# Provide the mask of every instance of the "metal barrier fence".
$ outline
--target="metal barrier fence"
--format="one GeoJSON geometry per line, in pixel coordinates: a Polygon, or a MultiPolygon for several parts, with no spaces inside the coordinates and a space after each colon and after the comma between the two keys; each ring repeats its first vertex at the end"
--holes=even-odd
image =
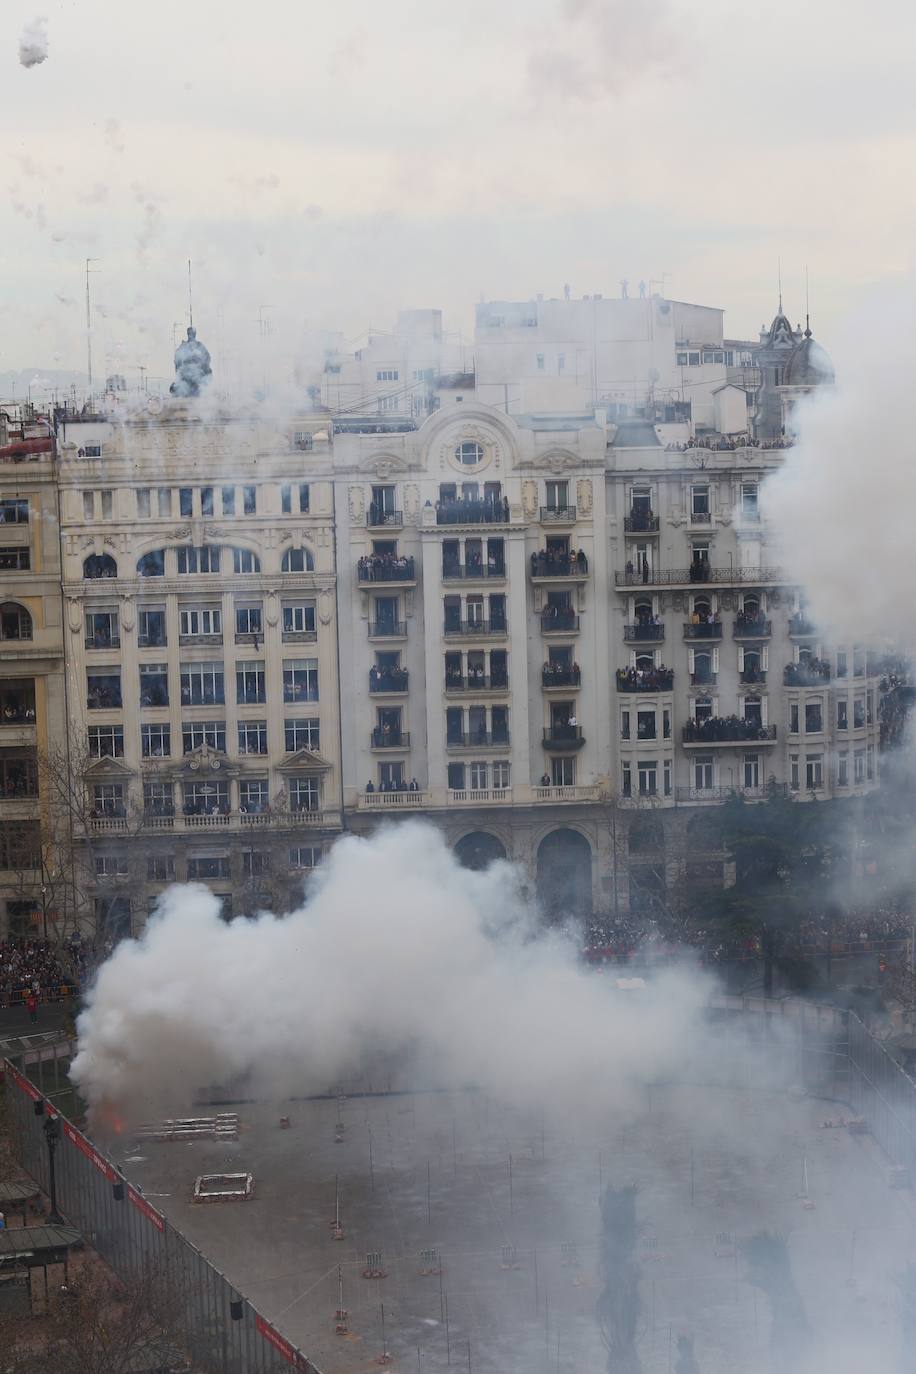
{"type": "Polygon", "coordinates": [[[59,1209],[124,1281],[151,1273],[163,1282],[170,1301],[177,1303],[178,1329],[175,1337],[198,1363],[215,1374],[283,1374],[291,1368],[306,1374],[320,1374],[316,1367],[231,1286],[225,1277],[130,1184],[88,1138],[57,1112],[28,1078],[6,1059],[7,1101],[16,1157],[33,1179],[48,1193],[48,1151],[44,1128],[48,1116],[60,1117],[61,1137],[54,1156],[59,1209]]]}

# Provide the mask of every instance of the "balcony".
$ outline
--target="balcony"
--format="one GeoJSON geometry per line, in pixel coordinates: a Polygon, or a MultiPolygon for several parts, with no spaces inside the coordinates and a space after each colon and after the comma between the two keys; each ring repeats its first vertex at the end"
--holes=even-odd
{"type": "Polygon", "coordinates": [[[146,633],[138,633],[137,639],[138,647],[143,648],[154,648],[167,647],[167,635],[163,632],[162,634],[156,633],[150,634],[146,633]]]}
{"type": "Polygon", "coordinates": [[[624,517],[624,529],[626,533],[658,534],[660,526],[660,520],[658,516],[632,510],[629,515],[624,517]]]}
{"type": "Polygon", "coordinates": [[[718,674],[710,671],[704,671],[700,672],[695,672],[690,674],[690,686],[708,689],[717,686],[718,682],[718,674]]]}
{"type": "Polygon", "coordinates": [[[567,525],[575,523],[577,516],[577,509],[575,505],[550,505],[540,507],[540,523],[547,525],[567,525]]]}
{"type": "Polygon", "coordinates": [[[126,816],[90,816],[89,821],[89,828],[92,833],[126,834],[128,829],[128,821],[126,816]]]}
{"type": "Polygon", "coordinates": [[[573,610],[562,607],[552,607],[548,606],[541,611],[541,632],[546,635],[559,634],[566,635],[578,633],[580,626],[579,617],[573,610]]]}
{"type": "Polygon", "coordinates": [[[483,580],[506,580],[506,571],[503,563],[495,563],[491,565],[482,560],[478,562],[463,565],[456,563],[443,564],[442,575],[442,582],[453,582],[483,580]]]}
{"type": "Polygon", "coordinates": [[[408,689],[409,672],[404,668],[378,668],[372,667],[369,672],[369,690],[371,694],[400,693],[406,693],[408,689]]]}
{"type": "Polygon", "coordinates": [[[513,800],[513,793],[511,787],[504,788],[484,788],[448,789],[448,805],[474,805],[511,804],[513,800]]]}
{"type": "Polygon", "coordinates": [[[368,625],[368,635],[370,639],[383,639],[388,640],[400,638],[406,638],[407,632],[406,622],[398,621],[370,621],[368,625]]]}
{"type": "Polygon", "coordinates": [[[617,691],[625,693],[653,693],[673,691],[674,671],[663,667],[647,669],[619,669],[616,674],[617,691]]]}
{"type": "Polygon", "coordinates": [[[578,665],[569,666],[548,664],[543,665],[542,672],[542,687],[546,690],[561,688],[578,688],[581,684],[581,671],[578,665]]]}
{"type": "Polygon", "coordinates": [[[284,629],[281,634],[282,643],[312,643],[317,642],[317,629],[311,629],[295,630],[293,629],[284,629]]]}
{"type": "Polygon", "coordinates": [[[789,618],[789,633],[790,637],[813,637],[817,632],[815,626],[807,617],[802,614],[795,614],[789,618]]]}
{"type": "Polygon", "coordinates": [[[436,525],[501,525],[509,523],[510,513],[508,500],[502,498],[491,501],[480,498],[473,498],[465,500],[453,499],[440,500],[436,505],[436,525]]]}
{"type": "Polygon", "coordinates": [[[766,686],[767,672],[763,670],[750,668],[744,670],[739,673],[739,681],[742,685],[749,686],[766,686]]]}
{"type": "Polygon", "coordinates": [[[532,800],[541,803],[596,802],[601,801],[601,789],[597,784],[587,785],[552,785],[537,785],[532,788],[532,800]]]}
{"type": "Polygon", "coordinates": [[[831,679],[831,666],[823,660],[812,660],[808,663],[786,664],[784,671],[784,686],[789,687],[797,687],[806,688],[827,686],[831,679]]]}
{"type": "Polygon", "coordinates": [[[778,584],[787,582],[787,578],[781,568],[765,566],[748,567],[732,566],[721,568],[706,564],[695,564],[688,568],[669,569],[665,570],[649,568],[643,571],[630,567],[623,571],[615,571],[615,585],[620,587],[722,584],[745,585],[778,584]]]}
{"type": "Polygon", "coordinates": [[[496,621],[471,619],[458,621],[446,620],[444,626],[444,634],[446,638],[457,637],[492,636],[506,636],[508,632],[506,621],[502,619],[496,621]]]}
{"type": "Polygon", "coordinates": [[[581,726],[570,724],[554,724],[543,729],[543,746],[551,750],[567,752],[580,749],[585,742],[581,726]]]}
{"type": "Polygon", "coordinates": [[[531,554],[530,565],[532,582],[536,584],[550,582],[560,579],[584,582],[588,576],[588,563],[584,553],[572,558],[562,555],[550,555],[544,550],[531,554]]]}
{"type": "Polygon", "coordinates": [[[650,622],[641,622],[631,623],[624,626],[624,641],[628,643],[659,641],[664,640],[665,634],[664,625],[650,622]]]}
{"type": "Polygon", "coordinates": [[[691,511],[689,517],[689,523],[693,526],[710,526],[712,523],[712,514],[708,511],[691,511]]]}
{"type": "Polygon", "coordinates": [[[500,748],[510,748],[510,739],[508,730],[487,731],[482,729],[464,733],[447,733],[446,748],[450,750],[467,748],[478,749],[487,747],[500,748]]]}
{"type": "Polygon", "coordinates": [[[758,745],[776,742],[776,726],[763,726],[754,722],[735,717],[711,717],[700,721],[689,721],[683,726],[682,739],[684,746],[701,748],[724,744],[751,743],[758,745]]]}
{"type": "Polygon", "coordinates": [[[685,640],[710,640],[721,641],[723,633],[723,628],[720,621],[708,622],[701,621],[700,623],[686,622],[683,627],[685,640]]]}
{"type": "Polygon", "coordinates": [[[211,648],[215,650],[221,649],[223,644],[223,635],[222,631],[211,634],[179,634],[179,646],[184,647],[198,646],[211,648]]]}
{"type": "Polygon", "coordinates": [[[407,749],[410,745],[410,736],[408,732],[383,727],[374,729],[371,733],[370,746],[373,750],[388,749],[407,749]]]}
{"type": "Polygon", "coordinates": [[[403,512],[394,510],[385,510],[373,509],[374,503],[370,503],[370,507],[366,520],[367,528],[374,529],[393,529],[403,527],[403,512]]]}
{"type": "Polygon", "coordinates": [[[415,584],[415,561],[413,557],[397,557],[381,556],[359,558],[357,565],[358,580],[361,585],[389,585],[393,583],[408,584],[415,584]]]}
{"type": "Polygon", "coordinates": [[[719,804],[734,798],[739,798],[749,801],[762,801],[774,796],[788,796],[788,790],[785,784],[771,783],[751,787],[741,786],[715,786],[700,788],[679,785],[676,789],[676,799],[679,803],[692,804],[714,803],[719,804]]]}
{"type": "Polygon", "coordinates": [[[357,803],[358,809],[382,811],[413,810],[427,807],[431,804],[431,794],[426,790],[414,791],[374,791],[370,793],[364,792],[359,795],[357,803]]]}
{"type": "Polygon", "coordinates": [[[93,636],[86,636],[84,640],[84,647],[88,650],[107,650],[120,647],[120,639],[118,635],[108,636],[95,635],[93,636]]]}
{"type": "Polygon", "coordinates": [[[488,675],[482,673],[478,675],[470,674],[466,677],[459,674],[455,675],[447,675],[445,681],[445,693],[478,692],[506,692],[509,686],[507,673],[500,673],[488,675]]]}
{"type": "MultiPolygon", "coordinates": [[[[172,833],[177,832],[197,832],[201,830],[238,831],[261,830],[272,827],[297,829],[304,826],[338,826],[337,819],[320,811],[292,806],[288,811],[275,811],[267,810],[258,812],[234,811],[216,811],[209,814],[177,815],[173,813],[144,812],[143,827],[145,831],[172,833]]],[[[119,824],[126,827],[126,821],[119,824]]]]}
{"type": "Polygon", "coordinates": [[[739,612],[733,630],[733,636],[735,640],[769,638],[771,634],[771,621],[762,616],[753,618],[743,617],[743,613],[739,612]]]}

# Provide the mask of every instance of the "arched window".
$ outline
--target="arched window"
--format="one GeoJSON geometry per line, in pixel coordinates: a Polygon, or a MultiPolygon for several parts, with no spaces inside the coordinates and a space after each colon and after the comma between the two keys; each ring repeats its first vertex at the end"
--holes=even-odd
{"type": "Polygon", "coordinates": [[[165,550],[152,550],[141,556],[137,563],[137,572],[140,577],[148,577],[163,576],[165,572],[165,550]]]}
{"type": "Polygon", "coordinates": [[[299,548],[291,548],[284,554],[282,562],[282,571],[292,573],[310,572],[314,570],[314,559],[312,555],[307,549],[299,548]]]}
{"type": "Polygon", "coordinates": [[[562,829],[549,833],[539,846],[537,854],[537,890],[542,909],[549,918],[558,919],[579,916],[589,913],[592,907],[592,853],[588,842],[580,833],[567,829],[562,829]]]}
{"type": "Polygon", "coordinates": [[[7,602],[0,605],[0,640],[31,640],[33,636],[32,625],[32,617],[26,608],[14,602],[7,602]]]}
{"type": "Polygon", "coordinates": [[[258,556],[249,550],[236,547],[232,549],[234,572],[238,574],[260,573],[261,565],[258,556]]]}
{"type": "Polygon", "coordinates": [[[107,554],[94,554],[88,556],[83,562],[83,576],[87,579],[117,578],[117,564],[113,557],[107,554]]]}
{"type": "Polygon", "coordinates": [[[481,871],[489,867],[493,862],[506,860],[506,851],[500,840],[488,832],[473,832],[461,838],[455,847],[455,854],[463,867],[476,871],[481,871]]]}
{"type": "Polygon", "coordinates": [[[457,460],[462,466],[474,467],[480,464],[484,458],[484,450],[481,444],[472,440],[467,440],[462,442],[456,447],[455,454],[457,460]]]}

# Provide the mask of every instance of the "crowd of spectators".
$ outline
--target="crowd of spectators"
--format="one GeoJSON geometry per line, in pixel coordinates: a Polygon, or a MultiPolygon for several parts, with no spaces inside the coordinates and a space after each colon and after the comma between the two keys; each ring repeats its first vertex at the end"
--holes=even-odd
{"type": "Polygon", "coordinates": [[[488,493],[481,496],[473,496],[442,498],[435,503],[436,517],[437,524],[488,523],[508,523],[510,519],[510,507],[508,498],[488,493]]]}
{"type": "Polygon", "coordinates": [[[617,670],[617,689],[622,692],[648,692],[672,690],[674,671],[660,665],[644,668],[629,667],[617,670]]]}
{"type": "Polygon", "coordinates": [[[78,971],[71,953],[71,946],[58,947],[46,941],[30,938],[12,938],[0,942],[0,995],[17,1000],[31,992],[38,994],[56,992],[64,985],[72,986],[78,979],[78,971]]]}
{"type": "Polygon", "coordinates": [[[686,722],[683,729],[683,740],[688,743],[740,740],[762,740],[770,737],[768,729],[757,720],[731,715],[723,717],[714,716],[698,720],[692,719],[686,722]]]}
{"type": "Polygon", "coordinates": [[[721,435],[697,437],[683,443],[668,443],[665,448],[665,452],[685,452],[697,449],[716,451],[734,451],[747,448],[754,448],[762,450],[782,450],[794,446],[796,440],[791,436],[782,436],[768,440],[761,440],[742,435],[732,440],[721,435]]]}
{"type": "Polygon", "coordinates": [[[389,552],[385,552],[361,557],[358,561],[358,581],[363,582],[384,582],[404,580],[412,580],[414,576],[414,558],[389,552]]]}
{"type": "Polygon", "coordinates": [[[786,665],[784,676],[784,682],[786,686],[803,686],[819,685],[825,681],[829,681],[831,677],[831,667],[830,662],[811,656],[797,662],[786,665]]]}
{"type": "Polygon", "coordinates": [[[588,570],[588,561],[584,550],[566,549],[542,549],[531,554],[531,573],[533,577],[579,575],[585,575],[588,570]]]}

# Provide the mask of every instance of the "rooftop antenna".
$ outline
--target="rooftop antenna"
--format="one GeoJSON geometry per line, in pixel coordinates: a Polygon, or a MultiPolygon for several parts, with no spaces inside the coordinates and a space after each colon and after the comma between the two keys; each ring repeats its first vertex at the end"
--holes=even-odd
{"type": "Polygon", "coordinates": [[[90,274],[91,270],[90,264],[100,260],[87,257],[85,261],[86,287],[85,293],[86,297],[87,360],[88,390],[91,398],[93,386],[92,357],[91,320],[90,274]]]}
{"type": "Polygon", "coordinates": [[[806,263],[805,272],[805,285],[806,307],[806,323],[805,338],[811,338],[810,321],[809,296],[809,275],[808,266],[806,263]]]}
{"type": "Polygon", "coordinates": [[[189,312],[189,324],[193,329],[193,309],[192,286],[192,261],[189,257],[188,262],[188,290],[189,312]]]}

